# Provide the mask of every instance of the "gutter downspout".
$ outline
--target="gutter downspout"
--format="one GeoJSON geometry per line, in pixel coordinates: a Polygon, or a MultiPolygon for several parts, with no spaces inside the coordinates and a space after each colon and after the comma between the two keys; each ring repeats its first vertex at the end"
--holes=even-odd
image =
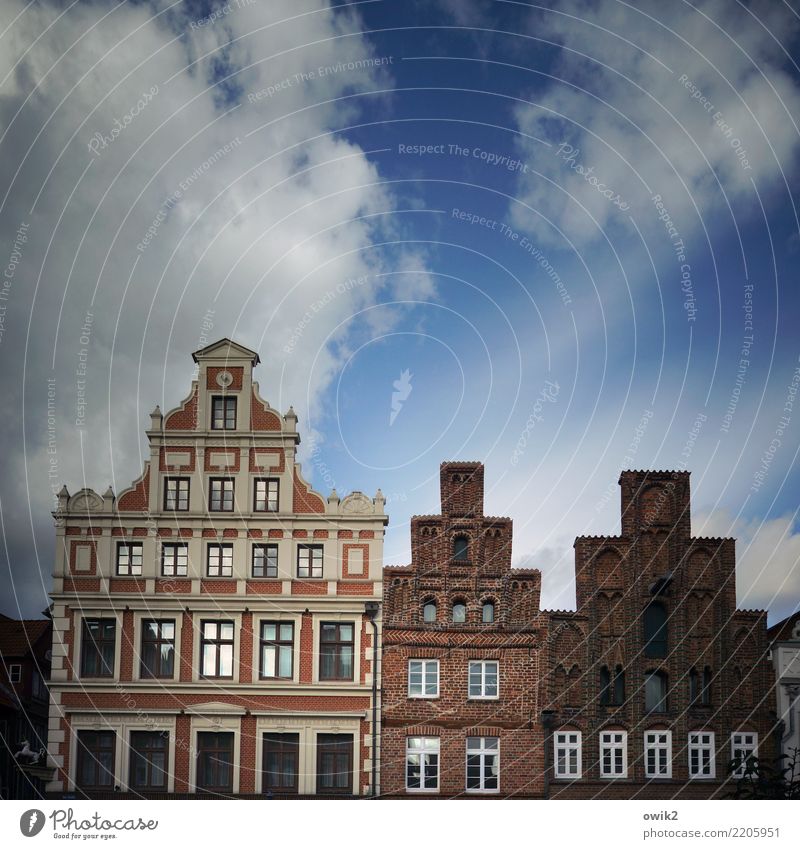
{"type": "Polygon", "coordinates": [[[371,787],[370,798],[377,799],[377,761],[378,739],[378,630],[376,619],[381,607],[378,602],[366,602],[365,611],[371,622],[373,629],[372,674],[372,741],[371,764],[371,787]]]}

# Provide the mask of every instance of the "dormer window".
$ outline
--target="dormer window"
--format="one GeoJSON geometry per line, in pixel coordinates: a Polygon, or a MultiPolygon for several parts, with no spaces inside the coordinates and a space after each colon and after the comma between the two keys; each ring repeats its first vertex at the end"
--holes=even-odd
{"type": "Polygon", "coordinates": [[[237,400],[235,396],[214,396],[212,399],[212,412],[211,429],[236,430],[236,420],[237,400]]]}
{"type": "Polygon", "coordinates": [[[469,543],[468,538],[464,535],[458,535],[453,540],[453,559],[459,561],[468,561],[469,557],[469,543]]]}

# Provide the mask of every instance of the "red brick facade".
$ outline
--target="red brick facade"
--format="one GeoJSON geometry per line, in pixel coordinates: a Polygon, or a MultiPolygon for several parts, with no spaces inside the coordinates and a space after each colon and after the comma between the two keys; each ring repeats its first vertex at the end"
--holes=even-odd
{"type": "Polygon", "coordinates": [[[416,517],[411,522],[412,566],[386,568],[384,577],[382,793],[391,796],[436,795],[453,797],[470,795],[543,796],[544,779],[544,738],[539,719],[542,645],[547,640],[547,618],[539,612],[540,571],[510,568],[512,520],[483,516],[483,466],[477,463],[443,463],[440,470],[442,514],[416,517]],[[411,665],[424,662],[431,678],[430,691],[421,693],[411,665]],[[430,751],[424,779],[420,777],[414,745],[421,739],[430,751]],[[476,669],[487,670],[490,681],[475,687],[476,669]],[[468,754],[469,743],[479,740],[487,754],[468,754]]]}
{"type": "Polygon", "coordinates": [[[384,591],[382,786],[385,795],[487,795],[563,798],[712,798],[729,792],[728,765],[737,751],[769,758],[774,752],[774,697],[767,658],[766,612],[736,610],[734,540],[692,538],[688,472],[622,472],[622,534],[617,537],[578,537],[575,542],[577,611],[539,611],[539,571],[510,569],[511,521],[483,517],[483,467],[474,463],[444,463],[441,468],[442,515],[413,517],[411,527],[412,566],[386,568],[384,591]],[[469,665],[481,659],[497,662],[498,685],[494,700],[472,698],[469,665]],[[417,662],[436,672],[438,683],[421,696],[417,662]],[[419,786],[422,758],[429,760],[430,787],[419,786]],[[484,602],[494,603],[494,623],[483,622],[484,602]],[[486,788],[486,761],[498,772],[486,788]]]}
{"type": "Polygon", "coordinates": [[[773,752],[774,701],[767,658],[766,611],[736,610],[735,540],[691,537],[689,472],[626,471],[621,474],[622,534],[616,537],[578,537],[575,542],[577,612],[551,614],[546,715],[553,735],[571,730],[581,735],[582,763],[579,778],[558,776],[550,760],[551,795],[555,798],[706,798],[724,795],[735,735],[747,734],[763,759],[773,752]],[[622,731],[627,752],[624,776],[606,776],[601,734],[622,731]],[[647,733],[663,731],[672,754],[660,769],[646,750],[647,733]],[[713,755],[704,771],[690,768],[698,756],[696,735],[702,734],[713,755]],[[613,690],[617,671],[623,674],[618,693],[613,690]]]}

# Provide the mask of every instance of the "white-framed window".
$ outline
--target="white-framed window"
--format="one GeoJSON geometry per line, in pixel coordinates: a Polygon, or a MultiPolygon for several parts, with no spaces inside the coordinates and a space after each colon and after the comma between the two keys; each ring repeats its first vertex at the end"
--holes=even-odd
{"type": "Polygon", "coordinates": [[[494,699],[499,697],[499,662],[495,660],[469,661],[468,678],[468,692],[469,698],[480,699],[494,699]]]}
{"type": "Polygon", "coordinates": [[[22,665],[15,663],[13,664],[9,664],[8,668],[9,680],[10,683],[20,683],[22,678],[22,665]]]}
{"type": "Polygon", "coordinates": [[[406,790],[414,792],[437,792],[439,788],[439,763],[440,737],[407,737],[406,742],[406,790]]]}
{"type": "Polygon", "coordinates": [[[466,790],[472,792],[499,792],[499,767],[500,763],[499,738],[495,737],[467,737],[466,746],[466,790]]]}
{"type": "Polygon", "coordinates": [[[554,738],[554,770],[556,778],[580,778],[582,773],[582,732],[569,730],[555,733],[554,738]]]}
{"type": "Polygon", "coordinates": [[[143,546],[141,542],[119,542],[117,546],[117,575],[125,575],[140,576],[142,573],[143,551],[143,546]]]}
{"type": "Polygon", "coordinates": [[[700,732],[691,732],[688,736],[689,775],[691,779],[709,778],[713,779],[715,775],[715,736],[713,732],[704,731],[700,732]]]}
{"type": "Polygon", "coordinates": [[[409,659],[408,664],[408,697],[413,698],[434,698],[439,696],[439,661],[434,659],[427,660],[409,659]]]}
{"type": "Polygon", "coordinates": [[[627,731],[605,731],[600,733],[600,775],[604,778],[627,778],[627,731]]]}
{"type": "Polygon", "coordinates": [[[737,762],[738,766],[732,773],[733,777],[740,778],[744,776],[748,758],[758,757],[758,737],[757,733],[747,732],[739,732],[731,734],[731,760],[737,762]]]}
{"type": "Polygon", "coordinates": [[[162,548],[161,571],[163,576],[186,576],[188,573],[188,543],[163,543],[162,548]]]}
{"type": "Polygon", "coordinates": [[[671,731],[666,730],[645,731],[644,740],[645,774],[647,778],[671,778],[672,772],[672,748],[671,731]]]}

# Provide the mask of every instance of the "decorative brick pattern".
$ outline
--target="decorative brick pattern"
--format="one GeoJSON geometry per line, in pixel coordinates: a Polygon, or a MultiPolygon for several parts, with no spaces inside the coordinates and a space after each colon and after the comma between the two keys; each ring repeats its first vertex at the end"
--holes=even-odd
{"type": "Polygon", "coordinates": [[[162,446],[159,453],[159,471],[170,475],[174,475],[193,472],[196,465],[196,448],[193,446],[175,446],[170,444],[168,447],[162,446]],[[166,463],[167,454],[189,454],[190,462],[177,468],[170,466],[166,463]]]}
{"type": "Polygon", "coordinates": [[[250,429],[253,431],[280,431],[282,428],[282,420],[277,414],[269,409],[258,397],[254,391],[252,395],[250,429]]]}
{"type": "Polygon", "coordinates": [[[308,486],[301,481],[295,469],[293,476],[293,504],[292,509],[294,513],[306,514],[309,513],[324,513],[325,506],[322,498],[311,490],[308,486]]]}
{"type": "Polygon", "coordinates": [[[117,511],[146,511],[148,508],[149,490],[150,468],[148,463],[143,477],[134,485],[132,489],[122,495],[117,501],[117,511]]]}
{"type": "Polygon", "coordinates": [[[231,383],[227,388],[230,391],[241,391],[243,384],[244,367],[238,366],[226,366],[222,367],[208,366],[206,372],[206,388],[215,392],[221,392],[222,388],[217,381],[218,374],[228,371],[233,379],[231,383]]]}
{"type": "Polygon", "coordinates": [[[198,401],[197,390],[195,389],[192,394],[182,405],[179,409],[169,414],[165,419],[163,425],[165,430],[197,430],[197,411],[198,401]]]}
{"type": "Polygon", "coordinates": [[[475,463],[446,463],[440,469],[442,514],[411,519],[411,546],[415,561],[410,567],[387,567],[384,572],[382,679],[383,725],[381,760],[382,793],[391,796],[405,796],[406,737],[424,735],[439,738],[440,796],[465,796],[465,765],[467,736],[496,736],[500,738],[500,796],[541,797],[544,793],[544,733],[541,723],[541,647],[547,636],[547,616],[539,611],[540,572],[510,569],[511,520],[485,517],[483,513],[483,466],[475,463]],[[439,696],[433,699],[408,698],[408,667],[410,659],[436,659],[439,663],[439,696]],[[487,699],[468,698],[468,663],[477,660],[497,660],[499,671],[498,698],[487,699]],[[432,600],[437,604],[435,623],[423,622],[422,605],[432,600]],[[467,558],[454,559],[456,537],[467,538],[467,558]],[[466,605],[465,623],[452,622],[452,608],[455,603],[466,605]],[[482,623],[482,606],[488,600],[494,604],[494,622],[482,623]],[[485,729],[481,735],[473,735],[476,728],[485,729]]]}
{"type": "Polygon", "coordinates": [[[291,595],[327,595],[328,590],[327,581],[320,580],[316,582],[297,580],[291,581],[291,595]]]}

